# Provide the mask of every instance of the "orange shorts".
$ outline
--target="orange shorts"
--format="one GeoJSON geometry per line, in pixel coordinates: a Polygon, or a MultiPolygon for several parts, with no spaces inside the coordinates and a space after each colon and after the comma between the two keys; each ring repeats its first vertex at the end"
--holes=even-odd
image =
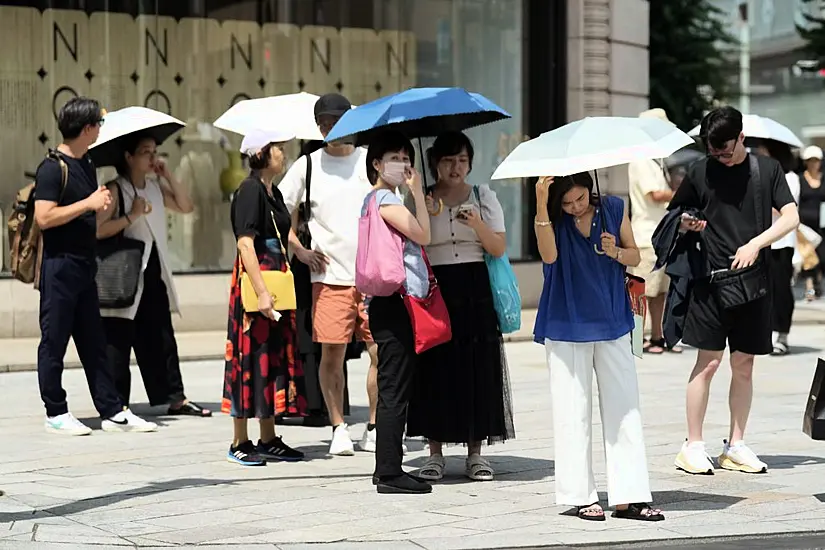
{"type": "Polygon", "coordinates": [[[354,334],[360,341],[373,342],[369,328],[367,315],[362,294],[353,286],[340,286],[321,283],[313,283],[313,341],[324,344],[349,344],[354,334]]]}

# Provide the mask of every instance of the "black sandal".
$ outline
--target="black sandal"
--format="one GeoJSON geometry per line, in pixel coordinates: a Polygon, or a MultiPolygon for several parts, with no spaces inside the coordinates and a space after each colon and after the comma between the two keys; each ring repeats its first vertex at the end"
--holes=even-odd
{"type": "Polygon", "coordinates": [[[651,508],[647,503],[633,503],[628,505],[628,508],[623,510],[615,510],[612,515],[614,518],[654,522],[663,521],[665,518],[661,511],[661,510],[651,508]]]}
{"type": "Polygon", "coordinates": [[[167,413],[169,415],[178,415],[191,416],[204,417],[204,418],[213,416],[210,410],[205,409],[193,402],[189,401],[176,408],[170,406],[167,413]]]}
{"type": "Polygon", "coordinates": [[[578,518],[587,521],[606,521],[606,517],[603,509],[598,502],[585,506],[578,506],[576,509],[576,514],[578,518]]]}

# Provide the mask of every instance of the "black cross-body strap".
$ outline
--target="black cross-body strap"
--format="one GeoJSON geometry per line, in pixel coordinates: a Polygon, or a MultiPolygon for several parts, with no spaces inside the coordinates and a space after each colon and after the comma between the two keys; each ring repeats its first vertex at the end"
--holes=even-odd
{"type": "MultiPolygon", "coordinates": [[[[305,218],[304,223],[308,224],[311,217],[311,191],[312,165],[311,154],[305,154],[307,164],[305,178],[305,190],[304,213],[305,218]]],[[[308,248],[311,244],[311,235],[307,227],[307,241],[306,245],[308,248]]]]}

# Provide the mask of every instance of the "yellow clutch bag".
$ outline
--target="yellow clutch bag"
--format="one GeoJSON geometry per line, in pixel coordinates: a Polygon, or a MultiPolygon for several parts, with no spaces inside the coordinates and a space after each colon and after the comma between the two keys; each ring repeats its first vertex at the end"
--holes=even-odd
{"type": "MultiPolygon", "coordinates": [[[[277,238],[280,245],[284,260],[287,264],[286,272],[276,271],[260,271],[266,288],[273,300],[273,310],[278,311],[297,310],[297,302],[294,283],[294,277],[289,265],[287,254],[276,225],[275,225],[277,238]]],[[[244,271],[241,275],[241,300],[244,311],[251,313],[258,311],[258,297],[248,273],[244,271]]],[[[242,258],[240,262],[241,269],[243,269],[242,258]]],[[[273,224],[276,223],[273,215],[273,224]]]]}
{"type": "MultiPolygon", "coordinates": [[[[292,272],[288,270],[287,272],[273,271],[262,271],[261,274],[268,292],[270,293],[273,299],[273,308],[277,311],[297,310],[297,303],[294,285],[294,278],[292,272]]],[[[249,312],[258,312],[258,298],[251,281],[247,273],[243,273],[241,281],[241,298],[244,311],[249,312]]]]}

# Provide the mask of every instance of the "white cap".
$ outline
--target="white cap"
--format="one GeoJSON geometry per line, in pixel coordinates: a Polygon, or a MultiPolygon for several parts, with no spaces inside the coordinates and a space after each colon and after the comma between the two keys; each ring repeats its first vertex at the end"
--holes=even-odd
{"type": "Polygon", "coordinates": [[[278,143],[287,142],[295,138],[295,133],[284,129],[256,129],[245,135],[242,141],[240,152],[245,155],[249,156],[253,156],[266,146],[272,143],[278,143]]]}
{"type": "Polygon", "coordinates": [[[823,159],[823,150],[819,147],[815,145],[811,145],[804,149],[802,153],[802,159],[806,161],[810,159],[823,159]]]}

